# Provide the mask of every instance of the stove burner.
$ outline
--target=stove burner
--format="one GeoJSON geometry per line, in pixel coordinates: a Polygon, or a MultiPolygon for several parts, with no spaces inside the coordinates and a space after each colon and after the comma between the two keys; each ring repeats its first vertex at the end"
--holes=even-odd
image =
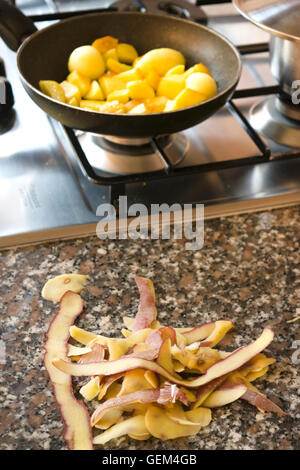
{"type": "Polygon", "coordinates": [[[203,23],[207,24],[207,17],[203,10],[199,7],[190,3],[186,0],[176,0],[172,1],[164,0],[119,0],[112,4],[113,7],[118,9],[118,11],[137,11],[155,14],[176,16],[176,17],[203,23]]]}
{"type": "Polygon", "coordinates": [[[255,104],[250,110],[249,121],[253,128],[260,132],[266,137],[282,145],[290,147],[299,148],[300,138],[300,110],[299,106],[293,105],[281,96],[272,96],[271,98],[265,99],[255,104]]]}
{"type": "Polygon", "coordinates": [[[104,136],[88,133],[81,133],[78,138],[81,147],[94,171],[102,176],[114,174],[119,175],[127,175],[158,171],[165,168],[165,163],[161,156],[161,152],[167,155],[168,159],[172,166],[177,166],[182,162],[186,154],[188,145],[186,137],[180,133],[169,136],[162,136],[154,140],[150,138],[138,139],[128,139],[111,136],[104,136]]]}

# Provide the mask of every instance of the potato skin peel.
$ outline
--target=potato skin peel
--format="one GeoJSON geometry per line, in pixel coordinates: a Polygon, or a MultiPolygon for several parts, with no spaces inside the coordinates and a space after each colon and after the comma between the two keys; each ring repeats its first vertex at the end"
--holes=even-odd
{"type": "Polygon", "coordinates": [[[206,384],[214,379],[237,369],[269,345],[273,339],[275,333],[269,328],[265,328],[261,336],[255,341],[246,346],[240,348],[234,351],[230,355],[208,368],[206,373],[200,377],[193,380],[181,380],[174,377],[162,367],[150,361],[136,358],[126,358],[108,362],[91,363],[86,365],[80,364],[71,364],[61,359],[53,360],[53,365],[60,370],[75,376],[104,375],[108,375],[117,373],[134,368],[143,368],[151,370],[160,374],[172,382],[192,388],[196,388],[206,384]],[[232,366],[227,369],[221,366],[232,364],[231,359],[237,355],[240,360],[234,367],[232,366]],[[252,351],[249,355],[244,352],[252,351]]]}
{"type": "Polygon", "coordinates": [[[82,402],[77,400],[74,396],[72,386],[72,379],[71,375],[60,372],[51,364],[55,356],[68,361],[68,356],[67,345],[69,337],[69,329],[83,309],[83,300],[79,295],[71,291],[67,291],[61,299],[59,310],[51,322],[48,330],[46,334],[47,340],[44,346],[45,351],[44,360],[44,364],[50,379],[53,389],[55,398],[58,404],[63,422],[65,426],[64,437],[69,450],[93,450],[92,435],[88,410],[82,402]]]}

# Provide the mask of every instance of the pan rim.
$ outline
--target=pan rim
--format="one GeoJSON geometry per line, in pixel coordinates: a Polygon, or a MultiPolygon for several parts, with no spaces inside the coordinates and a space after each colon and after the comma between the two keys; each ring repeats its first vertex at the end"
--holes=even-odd
{"type": "Polygon", "coordinates": [[[20,57],[24,48],[33,38],[45,33],[47,30],[55,28],[56,24],[69,23],[78,20],[83,17],[99,17],[107,15],[136,16],[141,16],[145,15],[149,18],[158,18],[162,19],[167,17],[157,14],[151,14],[139,12],[115,11],[110,10],[97,13],[88,13],[64,19],[38,30],[25,39],[17,51],[17,66],[21,79],[26,85],[30,89],[41,97],[61,106],[69,108],[73,110],[79,110],[82,112],[87,112],[95,116],[117,116],[121,119],[135,119],[138,117],[145,120],[157,115],[174,115],[174,113],[180,113],[188,109],[192,109],[196,108],[201,109],[202,105],[212,102],[216,99],[228,94],[235,88],[240,79],[242,71],[242,62],[240,54],[234,44],[222,34],[206,26],[185,19],[168,16],[167,18],[175,22],[180,23],[194,24],[213,35],[224,41],[230,48],[234,54],[237,61],[237,69],[234,80],[229,86],[212,98],[204,101],[199,104],[172,111],[140,114],[98,112],[91,110],[70,105],[54,99],[46,95],[28,81],[21,72],[20,61],[20,57]]]}

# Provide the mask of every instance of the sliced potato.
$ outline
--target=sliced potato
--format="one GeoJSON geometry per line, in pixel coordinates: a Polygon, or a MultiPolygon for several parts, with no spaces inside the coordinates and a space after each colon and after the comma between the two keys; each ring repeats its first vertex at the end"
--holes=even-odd
{"type": "Polygon", "coordinates": [[[138,58],[138,54],[136,50],[132,45],[125,43],[119,43],[116,48],[118,56],[120,61],[125,63],[127,64],[131,64],[138,58]]]}
{"type": "Polygon", "coordinates": [[[51,80],[41,80],[39,83],[40,88],[43,93],[52,98],[61,102],[66,102],[66,100],[65,93],[63,88],[58,82],[51,80]]]}
{"type": "Polygon", "coordinates": [[[66,80],[71,83],[75,85],[79,89],[81,97],[85,96],[88,92],[91,84],[91,79],[83,75],[77,71],[73,71],[68,75],[66,80]]]}
{"type": "Polygon", "coordinates": [[[124,104],[128,102],[129,100],[129,90],[127,89],[124,89],[120,90],[116,90],[107,95],[107,101],[113,101],[117,100],[120,103],[124,104]]]}
{"type": "Polygon", "coordinates": [[[108,74],[104,74],[100,79],[100,84],[103,91],[106,97],[113,92],[117,90],[125,89],[126,87],[123,80],[117,75],[113,76],[108,74]]]}
{"type": "Polygon", "coordinates": [[[153,70],[158,73],[161,77],[165,75],[169,70],[178,65],[185,65],[185,59],[183,55],[178,51],[170,48],[161,48],[157,49],[154,49],[147,52],[139,59],[136,65],[143,75],[145,77],[153,70]]]}
{"type": "Polygon", "coordinates": [[[105,97],[102,89],[101,88],[100,84],[97,80],[93,80],[87,93],[84,97],[87,100],[98,100],[102,101],[105,100],[105,97]]]}
{"type": "Polygon", "coordinates": [[[107,69],[114,73],[118,74],[123,72],[131,70],[131,67],[115,59],[110,57],[111,58],[108,58],[106,63],[107,67],[107,69]]]}
{"type": "Polygon", "coordinates": [[[207,67],[202,63],[198,63],[188,69],[184,72],[186,78],[190,75],[196,72],[207,73],[205,74],[211,75],[211,73],[207,67]]]}
{"type": "Polygon", "coordinates": [[[134,81],[128,82],[126,85],[129,91],[129,93],[130,97],[134,100],[143,100],[149,98],[154,98],[155,94],[154,90],[153,89],[146,81],[142,80],[136,80],[134,81]]]}
{"type": "Polygon", "coordinates": [[[76,102],[79,103],[81,97],[79,88],[75,85],[74,84],[69,82],[66,80],[60,83],[60,84],[63,89],[65,93],[66,102],[71,105],[73,101],[71,100],[76,99],[76,102]]]}
{"type": "Polygon", "coordinates": [[[186,78],[186,88],[194,91],[206,96],[206,99],[209,99],[213,97],[217,94],[217,85],[214,79],[209,75],[205,73],[197,72],[193,73],[186,78]]]}
{"type": "Polygon", "coordinates": [[[183,74],[170,74],[172,75],[167,75],[161,79],[158,85],[157,91],[157,95],[160,96],[164,96],[169,99],[174,99],[185,87],[185,78],[183,74]]]}
{"type": "Polygon", "coordinates": [[[92,46],[94,47],[102,54],[108,51],[117,47],[118,43],[118,39],[108,35],[97,39],[93,41],[92,46]]]}

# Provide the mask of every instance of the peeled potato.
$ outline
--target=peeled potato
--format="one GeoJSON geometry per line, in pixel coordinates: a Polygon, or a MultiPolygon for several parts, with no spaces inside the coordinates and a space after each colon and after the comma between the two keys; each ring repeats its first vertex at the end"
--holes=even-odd
{"type": "Polygon", "coordinates": [[[103,112],[102,111],[103,106],[106,104],[106,101],[96,100],[81,100],[80,103],[80,107],[84,109],[89,109],[93,111],[99,112],[103,112]]]}
{"type": "Polygon", "coordinates": [[[65,80],[66,81],[61,82],[60,84],[64,91],[65,95],[66,101],[68,104],[72,104],[74,98],[75,100],[76,98],[76,102],[79,103],[81,97],[79,88],[75,85],[65,80]]]}
{"type": "Polygon", "coordinates": [[[138,69],[132,68],[129,70],[125,71],[118,74],[118,78],[122,80],[124,83],[125,84],[131,81],[140,80],[142,79],[142,76],[138,69]]]}
{"type": "Polygon", "coordinates": [[[120,62],[119,61],[115,59],[110,57],[111,58],[108,58],[106,63],[107,67],[107,69],[114,73],[119,74],[119,73],[127,71],[131,69],[131,67],[130,66],[120,62]]]}
{"type": "Polygon", "coordinates": [[[116,48],[117,52],[120,62],[123,62],[127,64],[131,64],[138,58],[138,54],[136,50],[132,45],[125,43],[119,43],[116,48]]]}
{"type": "Polygon", "coordinates": [[[151,71],[146,75],[145,80],[154,90],[157,90],[159,83],[161,79],[160,75],[158,75],[158,73],[153,70],[154,71],[151,71]]]}
{"type": "Polygon", "coordinates": [[[77,71],[72,71],[67,77],[67,81],[75,85],[79,89],[81,97],[86,95],[88,92],[91,84],[91,80],[77,71]]]}
{"type": "Polygon", "coordinates": [[[108,35],[103,37],[102,37],[95,40],[92,44],[92,46],[96,48],[99,52],[103,54],[103,53],[107,52],[107,51],[117,47],[118,43],[118,39],[108,35]]]}
{"type": "Polygon", "coordinates": [[[158,49],[154,49],[144,54],[142,58],[138,60],[137,66],[144,76],[147,76],[147,74],[154,70],[161,76],[163,76],[172,68],[178,65],[185,65],[185,58],[180,52],[173,49],[167,48],[160,48],[158,49]]]}
{"type": "MultiPolygon", "coordinates": [[[[196,105],[211,98],[217,94],[217,85],[209,69],[202,63],[196,64],[185,70],[185,59],[181,52],[171,48],[164,47],[151,50],[139,56],[137,51],[133,45],[119,42],[117,38],[108,35],[97,39],[90,45],[85,45],[75,48],[69,57],[68,66],[70,73],[61,84],[54,81],[40,81],[40,88],[45,94],[70,105],[92,110],[98,112],[136,114],[159,113],[173,111],[196,105]]],[[[123,336],[129,335],[126,331],[123,336]]]]}
{"type": "Polygon", "coordinates": [[[101,54],[95,47],[89,45],[85,45],[74,49],[69,58],[68,64],[68,68],[70,72],[77,71],[91,79],[95,79],[100,77],[104,73],[105,69],[105,63],[103,58],[101,54]]]}
{"type": "Polygon", "coordinates": [[[188,76],[186,80],[186,88],[197,92],[204,95],[208,100],[217,94],[217,86],[215,80],[211,76],[206,73],[196,72],[188,76]]]}
{"type": "Polygon", "coordinates": [[[104,94],[98,81],[97,80],[93,80],[87,93],[84,97],[85,99],[90,100],[104,100],[105,98],[104,94]]]}
{"type": "Polygon", "coordinates": [[[129,100],[129,90],[127,89],[123,89],[121,90],[116,90],[107,95],[107,101],[112,101],[116,100],[124,104],[128,102],[129,100]]]}
{"type": "Polygon", "coordinates": [[[179,64],[181,65],[178,65],[169,70],[166,75],[172,75],[183,74],[185,70],[185,66],[183,64],[179,64]]]}
{"type": "Polygon", "coordinates": [[[160,80],[157,90],[157,95],[160,96],[164,96],[169,99],[174,99],[185,87],[185,78],[183,74],[170,74],[172,75],[167,75],[160,80]]]}
{"type": "Polygon", "coordinates": [[[126,89],[126,86],[122,79],[117,75],[113,76],[108,76],[110,75],[106,74],[101,77],[99,81],[102,89],[103,90],[106,97],[116,90],[119,90],[126,89]]]}
{"type": "Polygon", "coordinates": [[[135,80],[137,81],[128,82],[127,85],[126,85],[129,91],[130,97],[135,100],[141,100],[149,98],[154,98],[155,94],[155,93],[152,87],[146,82],[142,80],[135,80]]]}
{"type": "Polygon", "coordinates": [[[110,58],[112,58],[116,60],[120,60],[119,59],[116,48],[113,48],[103,53],[103,57],[106,62],[110,58]]]}
{"type": "Polygon", "coordinates": [[[190,75],[196,72],[207,73],[205,74],[211,75],[211,73],[207,67],[202,63],[198,63],[188,69],[184,72],[186,78],[190,75]]]}
{"type": "Polygon", "coordinates": [[[43,93],[59,101],[64,102],[66,101],[64,90],[60,84],[58,82],[50,80],[43,80],[39,82],[39,84],[40,88],[43,93]]]}
{"type": "Polygon", "coordinates": [[[207,99],[205,95],[190,89],[185,88],[177,95],[174,101],[174,103],[173,110],[180,109],[199,104],[207,99]]]}

